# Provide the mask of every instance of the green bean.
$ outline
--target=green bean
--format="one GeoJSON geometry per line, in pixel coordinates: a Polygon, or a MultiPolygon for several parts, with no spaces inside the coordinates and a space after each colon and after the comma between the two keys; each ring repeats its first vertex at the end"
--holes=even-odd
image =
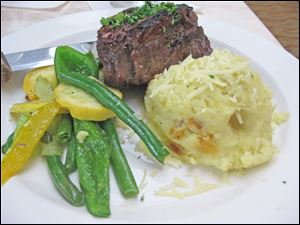
{"type": "Polygon", "coordinates": [[[41,140],[42,144],[41,147],[42,147],[41,151],[41,155],[46,156],[62,156],[64,151],[64,147],[63,144],[58,141],[58,137],[55,135],[53,136],[47,131],[43,136],[41,140]]]}
{"type": "Polygon", "coordinates": [[[115,125],[113,119],[107,119],[103,124],[104,129],[108,137],[110,146],[111,146],[111,155],[110,159],[114,173],[120,189],[124,196],[128,198],[137,196],[139,194],[139,190],[138,188],[132,172],[130,168],[125,155],[120,144],[117,132],[116,133],[115,125]]]}
{"type": "Polygon", "coordinates": [[[50,172],[54,183],[56,187],[60,193],[68,202],[74,206],[82,206],[84,201],[84,197],[82,193],[71,181],[68,176],[60,159],[60,157],[56,156],[46,156],[47,161],[50,172]]]}
{"type": "Polygon", "coordinates": [[[66,158],[64,166],[67,173],[69,174],[73,172],[77,169],[76,160],[76,138],[74,134],[74,132],[71,136],[71,138],[68,144],[68,146],[66,158]]]}
{"type": "Polygon", "coordinates": [[[72,120],[70,116],[68,115],[63,115],[63,117],[60,124],[59,125],[57,132],[58,141],[61,143],[65,143],[71,138],[72,130],[72,120]]]}
{"type": "Polygon", "coordinates": [[[105,134],[95,122],[87,121],[81,121],[74,118],[74,124],[76,139],[76,160],[79,173],[80,184],[84,193],[86,203],[88,211],[93,215],[99,217],[108,217],[110,214],[109,179],[110,151],[105,134]]]}
{"type": "Polygon", "coordinates": [[[74,72],[81,73],[88,73],[90,77],[91,76],[98,78],[99,70],[99,66],[95,63],[95,59],[91,53],[84,54],[71,48],[66,46],[65,48],[68,48],[68,50],[63,52],[60,56],[60,60],[65,61],[64,65],[63,65],[65,69],[70,69],[74,72]],[[70,49],[72,50],[70,52],[69,48],[70,49]]]}
{"type": "Polygon", "coordinates": [[[102,66],[99,60],[97,61],[95,58],[95,57],[92,52],[89,52],[84,55],[88,58],[89,58],[90,62],[90,66],[92,69],[95,78],[98,78],[99,70],[100,66],[102,66]]]}
{"type": "Polygon", "coordinates": [[[100,58],[96,58],[95,60],[100,71],[103,67],[103,65],[99,59],[100,58]]]}
{"type": "Polygon", "coordinates": [[[41,154],[46,156],[48,166],[55,186],[63,197],[71,204],[75,206],[79,206],[83,205],[84,200],[84,196],[82,192],[75,186],[69,178],[67,173],[61,161],[60,157],[63,152],[63,148],[62,144],[58,140],[58,125],[60,120],[61,119],[57,117],[53,122],[49,128],[45,133],[41,139],[42,145],[43,146],[41,154]]]}
{"type": "Polygon", "coordinates": [[[10,148],[13,142],[14,137],[14,133],[16,133],[15,132],[11,133],[7,139],[6,143],[2,145],[1,150],[2,148],[2,153],[5,154],[10,148]]]}
{"type": "Polygon", "coordinates": [[[143,121],[136,116],[134,112],[130,107],[103,84],[95,79],[87,76],[94,75],[89,73],[82,70],[80,73],[77,68],[79,66],[74,62],[77,62],[80,57],[73,62],[72,62],[78,55],[77,51],[69,47],[65,46],[61,46],[57,47],[55,57],[55,68],[57,76],[60,82],[65,82],[69,84],[82,89],[86,91],[92,95],[105,107],[109,109],[115,113],[121,120],[135,131],[143,141],[149,150],[156,159],[161,163],[163,163],[165,158],[169,153],[154,134],[143,121]],[[72,68],[76,68],[76,70],[72,68]]]}

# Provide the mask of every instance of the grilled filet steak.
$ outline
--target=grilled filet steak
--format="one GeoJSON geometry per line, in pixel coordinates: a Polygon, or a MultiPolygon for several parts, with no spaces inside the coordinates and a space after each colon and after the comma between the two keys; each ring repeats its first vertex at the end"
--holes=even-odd
{"type": "MultiPolygon", "coordinates": [[[[205,35],[202,27],[198,25],[198,18],[192,7],[184,5],[177,5],[177,11],[180,16],[179,22],[174,23],[173,18],[167,12],[162,11],[153,16],[145,18],[134,24],[124,24],[118,28],[111,25],[101,27],[98,31],[97,49],[99,58],[103,65],[103,69],[104,81],[109,85],[117,87],[123,87],[131,85],[140,85],[147,84],[157,74],[161,73],[165,69],[184,60],[187,56],[191,54],[193,58],[198,58],[206,55],[210,55],[212,51],[209,40],[205,35]]],[[[133,9],[124,10],[123,12],[130,13],[133,9]]]]}

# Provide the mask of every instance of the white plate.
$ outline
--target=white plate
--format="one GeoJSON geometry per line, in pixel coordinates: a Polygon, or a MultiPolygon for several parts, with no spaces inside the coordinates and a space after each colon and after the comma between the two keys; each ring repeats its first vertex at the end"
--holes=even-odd
{"type": "MultiPolygon", "coordinates": [[[[111,190],[111,204],[112,216],[108,219],[95,218],[88,214],[85,208],[76,208],[72,207],[62,199],[52,184],[44,161],[40,158],[33,160],[26,170],[9,181],[1,190],[1,223],[153,223],[256,223],[299,223],[299,61],[283,49],[256,35],[224,23],[200,17],[199,20],[207,35],[211,39],[213,46],[226,47],[234,51],[238,51],[252,60],[254,68],[260,72],[267,85],[272,89],[275,95],[274,100],[279,111],[290,111],[290,120],[277,130],[274,140],[279,149],[278,155],[268,163],[264,165],[249,171],[243,176],[231,179],[231,185],[224,184],[219,188],[200,195],[182,200],[178,200],[154,196],[153,191],[160,187],[169,183],[175,175],[189,181],[187,174],[197,174],[207,180],[219,180],[206,168],[185,168],[177,169],[167,168],[161,169],[158,176],[153,177],[149,176],[156,165],[137,159],[128,146],[126,152],[138,182],[142,179],[144,168],[147,168],[148,174],[147,178],[148,184],[143,192],[145,196],[145,201],[122,199],[112,175],[111,190]],[[288,181],[284,185],[281,181],[288,181]]],[[[53,45],[95,40],[100,18],[114,13],[117,11],[94,11],[70,15],[43,22],[19,31],[1,39],[1,50],[6,53],[20,51],[53,45]]],[[[23,73],[18,73],[11,82],[1,88],[1,143],[3,143],[14,127],[14,122],[9,114],[9,108],[13,103],[25,101],[22,87],[23,73]]],[[[130,100],[133,105],[137,105],[133,97],[127,94],[126,98],[130,100]]],[[[76,173],[72,176],[76,181],[76,173]]]]}

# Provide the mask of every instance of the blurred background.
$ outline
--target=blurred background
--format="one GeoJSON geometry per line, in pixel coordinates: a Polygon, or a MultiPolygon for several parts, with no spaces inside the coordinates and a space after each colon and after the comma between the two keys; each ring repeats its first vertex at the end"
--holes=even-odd
{"type": "MultiPolygon", "coordinates": [[[[278,44],[282,45],[285,49],[298,58],[299,58],[299,1],[231,1],[225,2],[211,1],[194,1],[190,2],[194,7],[197,14],[202,15],[223,21],[229,23],[258,34],[278,44]]],[[[67,14],[75,13],[93,10],[106,9],[117,7],[129,7],[134,1],[129,1],[118,4],[118,1],[103,1],[101,2],[83,1],[1,1],[1,37],[27,26],[49,19],[67,14]]],[[[135,1],[138,4],[143,1],[135,1]]]]}

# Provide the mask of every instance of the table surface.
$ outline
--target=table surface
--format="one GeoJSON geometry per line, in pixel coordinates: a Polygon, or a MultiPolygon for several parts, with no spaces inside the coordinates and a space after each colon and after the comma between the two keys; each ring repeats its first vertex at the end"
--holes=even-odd
{"type": "Polygon", "coordinates": [[[299,2],[297,1],[245,1],[248,5],[263,22],[266,26],[273,34],[277,38],[284,48],[285,48],[291,53],[299,59],[299,2]]]}
{"type": "MultiPolygon", "coordinates": [[[[26,8],[8,7],[2,0],[1,5],[1,37],[2,37],[19,29],[46,20],[68,14],[93,10],[105,7],[110,6],[109,2],[99,2],[77,1],[75,2],[71,1],[67,1],[60,5],[54,8],[36,8],[28,2],[29,7],[34,7],[32,8],[26,8]]],[[[226,22],[258,34],[281,46],[280,43],[262,22],[247,5],[244,1],[229,1],[225,2],[217,1],[196,1],[192,3],[195,7],[195,12],[199,15],[201,15],[226,22]]]]}

